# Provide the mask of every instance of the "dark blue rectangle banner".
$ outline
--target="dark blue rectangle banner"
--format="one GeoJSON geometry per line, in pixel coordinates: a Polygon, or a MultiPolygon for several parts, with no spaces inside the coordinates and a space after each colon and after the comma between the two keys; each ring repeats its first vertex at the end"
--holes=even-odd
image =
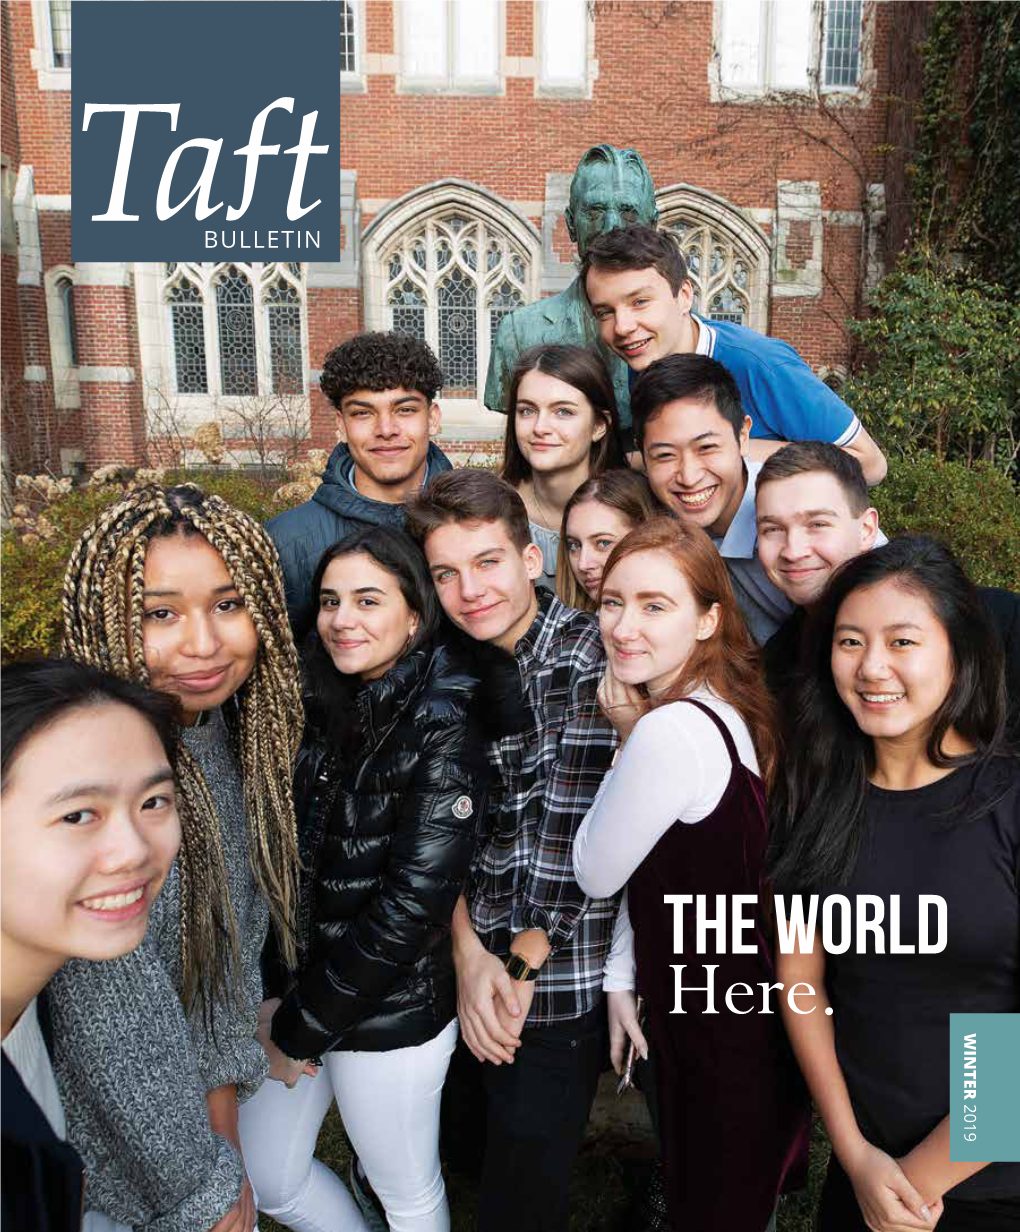
{"type": "Polygon", "coordinates": [[[264,0],[260,4],[217,0],[201,3],[126,0],[73,5],[75,64],[72,82],[73,261],[161,260],[169,256],[190,261],[339,260],[341,256],[339,144],[340,100],[336,63],[342,6],[317,0],[264,0]]]}

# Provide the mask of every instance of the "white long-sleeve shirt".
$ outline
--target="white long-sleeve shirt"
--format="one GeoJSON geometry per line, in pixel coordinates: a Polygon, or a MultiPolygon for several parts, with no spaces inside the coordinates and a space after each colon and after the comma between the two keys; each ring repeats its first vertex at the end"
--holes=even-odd
{"type": "MultiPolygon", "coordinates": [[[[586,895],[608,897],[620,890],[673,823],[696,824],[712,813],[721,799],[731,775],[731,764],[723,738],[711,720],[696,707],[679,702],[659,707],[639,720],[618,757],[617,763],[607,774],[574,840],[573,859],[575,877],[586,895]]],[[[617,991],[634,988],[633,936],[625,892],[616,921],[612,946],[605,966],[604,991],[617,991]]],[[[710,692],[698,689],[690,696],[708,706],[725,724],[732,737],[742,764],[756,774],[760,772],[749,730],[737,710],[710,692]]]]}

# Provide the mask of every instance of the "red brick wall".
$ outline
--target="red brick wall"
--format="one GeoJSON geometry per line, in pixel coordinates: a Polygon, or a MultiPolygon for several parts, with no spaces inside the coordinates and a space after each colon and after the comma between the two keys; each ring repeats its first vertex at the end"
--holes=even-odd
{"type": "MultiPolygon", "coordinates": [[[[450,176],[474,182],[509,200],[543,200],[547,171],[572,172],[581,153],[599,140],[639,149],[658,188],[681,181],[715,192],[742,208],[775,208],[777,179],[820,181],[823,210],[861,210],[863,183],[882,180],[884,165],[879,149],[886,133],[886,48],[896,5],[877,5],[872,59],[878,77],[870,106],[833,106],[834,119],[814,108],[711,102],[707,67],[711,49],[713,5],[705,0],[674,4],[615,0],[597,5],[594,53],[601,69],[589,100],[535,98],[533,79],[507,79],[504,96],[398,96],[395,76],[368,76],[366,95],[344,95],[340,141],[343,167],[357,170],[359,197],[394,199],[423,183],[450,176]]],[[[853,311],[856,261],[845,260],[846,245],[859,242],[859,231],[826,225],[823,247],[826,281],[836,283],[819,299],[775,302],[770,332],[789,338],[813,365],[846,360],[847,343],[841,324],[844,300],[853,311]]],[[[510,57],[535,54],[531,0],[506,0],[506,52],[510,57]]],[[[393,52],[393,0],[368,0],[366,51],[383,54],[393,52]]],[[[558,222],[553,245],[561,259],[571,259],[574,251],[562,222],[558,222]]],[[[788,251],[798,266],[808,254],[795,241],[788,251]]]]}
{"type": "MultiPolygon", "coordinates": [[[[712,5],[705,0],[677,4],[640,0],[601,0],[596,7],[594,55],[600,66],[591,99],[535,98],[535,80],[509,78],[501,96],[397,95],[395,76],[367,76],[367,94],[343,95],[340,164],[356,171],[359,199],[393,200],[424,183],[451,176],[474,183],[509,201],[543,201],[547,171],[571,174],[582,151],[599,140],[639,149],[658,187],[683,181],[719,194],[741,208],[775,209],[777,179],[819,181],[824,210],[859,211],[864,183],[883,180],[889,38],[900,4],[878,4],[874,16],[875,43],[870,57],[878,75],[871,104],[843,106],[829,116],[814,108],[712,103],[707,70],[711,49],[712,5]]],[[[16,258],[5,254],[2,265],[3,371],[7,407],[17,391],[19,424],[41,463],[59,465],[59,444],[81,443],[89,462],[142,460],[143,429],[140,385],[82,382],[82,413],[54,412],[51,383],[22,381],[25,364],[51,367],[43,289],[16,285],[16,258]]],[[[31,164],[38,194],[70,193],[70,91],[40,91],[30,57],[34,39],[31,4],[3,0],[2,147],[14,165],[31,164]]],[[[855,311],[861,261],[859,227],[827,222],[824,228],[823,293],[815,298],[774,299],[770,311],[770,332],[790,340],[813,365],[845,363],[849,348],[842,321],[855,311]]],[[[133,293],[130,288],[78,286],[75,299],[83,365],[131,367],[141,376],[133,293]]],[[[364,310],[359,289],[311,288],[307,294],[308,366],[319,370],[327,350],[364,327],[364,310]]],[[[39,219],[44,271],[70,261],[70,214],[43,210],[39,219]]],[[[534,56],[532,0],[506,0],[506,55],[534,56]]],[[[367,0],[367,52],[394,54],[394,0],[367,0]]],[[[312,381],[312,444],[328,448],[335,439],[334,413],[312,381]]],[[[811,254],[810,235],[796,222],[789,233],[786,256],[798,269],[811,254]]],[[[571,261],[574,251],[561,218],[553,243],[560,260],[571,261]]]]}

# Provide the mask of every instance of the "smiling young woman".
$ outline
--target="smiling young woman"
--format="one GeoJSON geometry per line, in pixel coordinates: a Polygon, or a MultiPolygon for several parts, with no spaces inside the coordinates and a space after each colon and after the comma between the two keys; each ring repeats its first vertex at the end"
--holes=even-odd
{"type": "Polygon", "coordinates": [[[554,591],[562,519],[566,503],[575,490],[592,476],[621,464],[615,394],[603,361],[595,352],[576,346],[548,345],[527,350],[520,358],[509,385],[502,477],[519,492],[528,511],[533,539],[543,552],[543,573],[538,583],[554,591]]]}
{"type": "Polygon", "coordinates": [[[50,1062],[48,1003],[40,998],[47,983],[67,960],[86,959],[96,963],[126,955],[142,941],[150,913],[181,842],[173,775],[174,707],[169,698],[71,661],[44,660],[7,666],[2,670],[2,794],[0,936],[3,1061],[3,1227],[70,1232],[81,1227],[82,1163],[68,1143],[65,1114],[50,1062]]]}
{"type": "Polygon", "coordinates": [[[157,688],[178,702],[178,800],[183,832],[180,856],[156,905],[145,942],[136,953],[100,967],[82,963],[59,973],[52,986],[56,1066],[68,1106],[71,1135],[89,1170],[89,1216],[173,1232],[253,1227],[256,1207],[240,1154],[236,1108],[264,1081],[267,1065],[255,1034],[262,997],[260,955],[271,920],[285,953],[292,957],[297,858],[291,779],[303,722],[297,654],[290,634],[278,557],[263,527],[219,498],[188,487],[135,491],[104,512],[83,534],[70,557],[64,585],[65,649],[74,659],[157,688]]]}
{"type": "Polygon", "coordinates": [[[850,936],[846,952],[826,954],[816,938],[807,952],[779,956],[779,979],[810,984],[817,995],[800,998],[801,1014],[786,1014],[788,1032],[834,1147],[818,1220],[828,1232],[863,1232],[865,1227],[937,1225],[948,1232],[991,1232],[1020,1226],[1020,1163],[953,1163],[949,1151],[950,1065],[948,1017],[952,1012],[1020,1012],[1020,761],[1005,741],[1006,701],[1002,651],[981,598],[946,548],[928,538],[906,536],[857,557],[835,574],[808,621],[801,659],[802,675],[785,710],[799,719],[774,797],[770,876],[783,894],[831,889],[880,901],[878,918],[889,917],[891,896],[940,895],[946,902],[948,947],[939,955],[916,957],[917,924],[901,937],[910,953],[876,953],[865,937],[850,936]]]}
{"type": "Polygon", "coordinates": [[[621,751],[574,841],[574,867],[579,885],[591,896],[604,896],[626,887],[606,976],[613,1066],[620,1072],[628,1036],[645,1056],[648,1047],[635,1015],[635,990],[646,999],[670,1226],[709,1232],[767,1229],[782,1191],[799,1183],[806,1158],[808,1107],[776,1016],[726,1011],[707,1019],[705,962],[723,984],[772,982],[774,967],[769,930],[759,902],[750,954],[722,952],[699,956],[690,914],[678,958],[670,902],[677,893],[757,897],[766,841],[765,785],[774,774],[778,755],[772,711],[754,645],[746,632],[724,564],[704,532],[665,515],[640,526],[614,547],[602,577],[599,619],[608,662],[599,702],[621,737],[621,751]],[[684,1014],[675,1014],[673,967],[684,962],[684,1014]]]}
{"type": "Polygon", "coordinates": [[[662,513],[644,475],[628,468],[619,468],[593,476],[575,490],[564,508],[560,540],[567,549],[559,554],[556,579],[557,594],[568,607],[595,612],[604,566],[614,546],[637,526],[662,513]]]}
{"type": "Polygon", "coordinates": [[[458,1033],[450,932],[454,907],[469,868],[487,780],[478,676],[463,650],[438,638],[440,609],[423,557],[408,535],[387,527],[367,527],[348,536],[322,556],[312,582],[319,617],[307,651],[306,673],[309,719],[295,781],[304,870],[297,969],[285,974],[270,960],[266,1010],[259,1032],[275,1077],[241,1110],[240,1129],[246,1163],[264,1210],[293,1229],[364,1230],[365,1224],[344,1184],[326,1165],[313,1159],[319,1129],[334,1097],[358,1160],[351,1181],[362,1194],[366,1176],[394,1228],[448,1232],[450,1220],[438,1152],[439,1097],[458,1033]]]}

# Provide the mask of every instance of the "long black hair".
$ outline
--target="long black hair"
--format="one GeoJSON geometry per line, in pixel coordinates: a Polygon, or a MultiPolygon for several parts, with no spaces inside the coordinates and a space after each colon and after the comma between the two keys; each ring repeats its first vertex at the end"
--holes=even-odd
{"type": "MultiPolygon", "coordinates": [[[[767,875],[781,893],[846,882],[856,862],[869,773],[873,765],[874,742],[860,728],[836,691],[831,669],[832,642],[837,613],[850,593],[892,579],[905,589],[921,594],[948,635],[954,674],[944,700],[932,716],[926,751],[933,766],[950,767],[986,762],[1005,749],[1006,699],[1002,648],[981,598],[947,547],[925,536],[903,536],[849,561],[833,577],[807,624],[798,669],[787,707],[786,756],[771,799],[772,830],[767,875]],[[951,728],[975,749],[955,756],[944,752],[943,741],[951,728]]],[[[982,814],[990,806],[987,799],[967,816],[982,814]]]]}
{"type": "MultiPolygon", "coordinates": [[[[425,560],[419,548],[406,532],[385,526],[366,526],[352,532],[326,550],[320,559],[313,576],[310,593],[314,609],[318,612],[323,578],[330,564],[338,558],[357,554],[366,555],[394,578],[408,607],[418,616],[418,625],[402,657],[424,647],[432,641],[440,624],[441,610],[425,560]]],[[[317,631],[314,627],[309,634],[304,649],[306,703],[312,723],[326,732],[335,749],[353,751],[357,732],[357,710],[354,699],[362,684],[360,677],[344,675],[336,669],[317,631]]]]}
{"type": "Polygon", "coordinates": [[[4,667],[0,674],[0,782],[4,785],[18,755],[31,738],[72,711],[109,704],[124,705],[134,710],[152,726],[172,767],[175,761],[178,704],[174,697],[68,659],[43,658],[14,663],[4,667]]]}

